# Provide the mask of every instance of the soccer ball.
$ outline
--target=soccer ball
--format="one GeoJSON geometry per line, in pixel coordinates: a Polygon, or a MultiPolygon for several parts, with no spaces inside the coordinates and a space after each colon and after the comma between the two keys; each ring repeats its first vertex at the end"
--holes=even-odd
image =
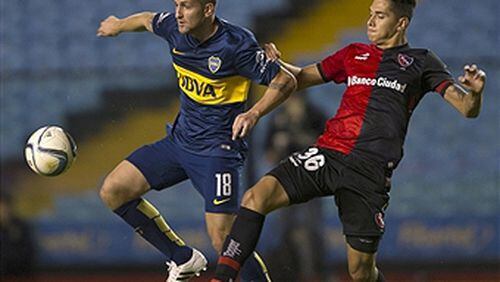
{"type": "Polygon", "coordinates": [[[57,126],[49,125],[50,126],[45,126],[35,131],[28,140],[25,149],[25,158],[30,168],[37,174],[45,176],[56,176],[66,171],[72,164],[76,157],[77,147],[72,137],[62,128],[57,126]]]}

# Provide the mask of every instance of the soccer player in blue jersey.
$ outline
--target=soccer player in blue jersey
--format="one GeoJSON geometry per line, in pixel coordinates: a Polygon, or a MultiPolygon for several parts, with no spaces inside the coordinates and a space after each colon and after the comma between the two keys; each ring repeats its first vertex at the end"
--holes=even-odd
{"type": "MultiPolygon", "coordinates": [[[[186,281],[206,268],[207,262],[202,253],[186,245],[180,237],[171,229],[155,207],[141,197],[151,189],[161,190],[188,179],[205,199],[205,216],[207,228],[213,247],[219,252],[234,220],[238,205],[238,192],[241,172],[247,148],[245,141],[231,135],[233,123],[238,115],[244,112],[251,80],[268,86],[266,93],[271,96],[286,97],[294,90],[296,83],[294,76],[278,64],[267,59],[265,54],[250,31],[227,22],[215,16],[216,0],[175,0],[175,13],[164,12],[160,13],[141,12],[122,19],[112,16],[101,22],[97,36],[116,36],[123,32],[149,31],[165,39],[173,59],[173,66],[177,73],[180,95],[181,107],[173,125],[168,127],[166,137],[153,144],[144,146],[135,151],[117,166],[105,179],[99,194],[106,205],[133,227],[135,231],[153,245],[167,257],[169,268],[168,281],[186,281]]],[[[255,252],[244,266],[242,277],[245,281],[269,281],[266,268],[255,252]]],[[[242,134],[247,134],[243,128],[242,134]]]]}
{"type": "MultiPolygon", "coordinates": [[[[411,115],[427,92],[435,92],[467,118],[474,118],[479,115],[486,78],[485,72],[474,65],[464,67],[464,74],[455,81],[443,62],[429,49],[410,47],[406,34],[417,0],[372,0],[367,24],[367,35],[372,44],[357,43],[351,44],[315,64],[300,68],[284,63],[297,77],[299,89],[330,82],[346,84],[346,88],[336,115],[327,122],[323,133],[313,145],[286,158],[250,189],[245,192],[240,209],[219,258],[215,277],[211,282],[234,282],[242,264],[252,253],[257,243],[267,214],[279,208],[308,201],[318,197],[334,196],[345,237],[349,273],[353,281],[385,281],[382,273],[376,266],[377,249],[385,230],[384,216],[389,200],[392,174],[403,156],[403,146],[411,115]]],[[[276,107],[275,99],[264,97],[249,112],[256,111],[253,115],[245,115],[236,119],[233,136],[242,136],[241,131],[248,132],[257,122],[260,116],[276,107]]]]}

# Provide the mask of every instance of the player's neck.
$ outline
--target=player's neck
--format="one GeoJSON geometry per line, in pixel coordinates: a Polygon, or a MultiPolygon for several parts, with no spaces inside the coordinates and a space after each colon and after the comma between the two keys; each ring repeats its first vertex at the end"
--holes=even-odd
{"type": "Polygon", "coordinates": [[[406,35],[398,35],[381,42],[376,43],[376,46],[381,49],[388,49],[404,45],[408,43],[408,41],[406,35]]]}
{"type": "Polygon", "coordinates": [[[192,36],[197,39],[200,43],[200,44],[204,42],[214,35],[216,33],[218,29],[218,25],[215,19],[214,19],[204,25],[201,25],[197,30],[192,32],[191,35],[192,36]]]}

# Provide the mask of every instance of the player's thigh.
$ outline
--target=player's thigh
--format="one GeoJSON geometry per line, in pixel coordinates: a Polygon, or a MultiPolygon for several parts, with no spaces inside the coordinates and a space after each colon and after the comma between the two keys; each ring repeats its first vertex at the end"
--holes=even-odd
{"type": "Polygon", "coordinates": [[[142,173],[135,165],[130,163],[127,159],[121,162],[107,175],[103,186],[107,187],[111,186],[120,188],[131,193],[138,194],[142,194],[149,190],[150,186],[146,179],[142,173]]]}
{"type": "Polygon", "coordinates": [[[236,158],[208,157],[204,156],[196,156],[192,155],[183,159],[182,163],[195,189],[204,197],[205,203],[205,212],[212,213],[235,214],[238,208],[238,200],[240,193],[241,176],[243,167],[243,160],[236,158]]]}
{"type": "Polygon", "coordinates": [[[175,144],[171,138],[167,137],[154,143],[142,147],[133,152],[126,160],[132,164],[141,172],[151,189],[160,190],[171,186],[187,179],[187,175],[179,160],[182,156],[181,154],[182,150],[175,144]]]}
{"type": "Polygon", "coordinates": [[[266,175],[258,181],[259,182],[247,191],[246,191],[242,199],[242,206],[262,214],[267,214],[276,209],[289,205],[290,201],[289,197],[285,189],[282,185],[277,178],[271,175],[266,175]]]}
{"type": "Polygon", "coordinates": [[[385,192],[384,183],[379,183],[358,173],[354,173],[346,169],[344,172],[345,177],[342,179],[343,187],[339,189],[335,192],[335,202],[338,208],[338,212],[343,228],[343,233],[345,234],[347,243],[354,249],[361,252],[368,253],[375,253],[385,231],[384,214],[389,198],[385,192]]]}
{"type": "Polygon", "coordinates": [[[129,201],[139,197],[148,191],[150,186],[140,171],[131,163],[125,160],[119,163],[107,176],[104,181],[100,191],[100,197],[111,209],[115,209],[129,201]]]}
{"type": "Polygon", "coordinates": [[[224,241],[226,237],[230,231],[235,218],[235,214],[219,213],[214,213],[206,212],[205,216],[207,231],[211,239],[213,247],[217,252],[221,251],[224,241]]]}
{"type": "Polygon", "coordinates": [[[332,195],[335,189],[337,181],[339,168],[334,167],[335,162],[329,158],[322,149],[312,146],[300,152],[296,153],[283,160],[274,168],[258,183],[252,189],[247,192],[249,198],[248,202],[256,202],[261,206],[253,207],[264,213],[267,213],[284,205],[303,203],[315,198],[332,195]]]}

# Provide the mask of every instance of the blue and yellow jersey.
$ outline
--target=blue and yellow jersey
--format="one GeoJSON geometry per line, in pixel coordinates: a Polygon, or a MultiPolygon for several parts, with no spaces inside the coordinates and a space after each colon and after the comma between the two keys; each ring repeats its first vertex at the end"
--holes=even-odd
{"type": "Polygon", "coordinates": [[[174,14],[164,12],[156,14],[152,22],[154,33],[167,41],[173,60],[173,66],[177,73],[178,83],[180,90],[181,107],[170,133],[176,142],[189,151],[200,155],[228,157],[233,156],[241,156],[246,149],[246,144],[243,140],[231,141],[232,124],[236,116],[244,111],[251,82],[254,81],[267,86],[280,70],[279,64],[268,61],[263,50],[258,44],[253,34],[248,30],[234,25],[217,17],[218,29],[210,39],[202,43],[190,35],[180,33],[174,14]]]}

